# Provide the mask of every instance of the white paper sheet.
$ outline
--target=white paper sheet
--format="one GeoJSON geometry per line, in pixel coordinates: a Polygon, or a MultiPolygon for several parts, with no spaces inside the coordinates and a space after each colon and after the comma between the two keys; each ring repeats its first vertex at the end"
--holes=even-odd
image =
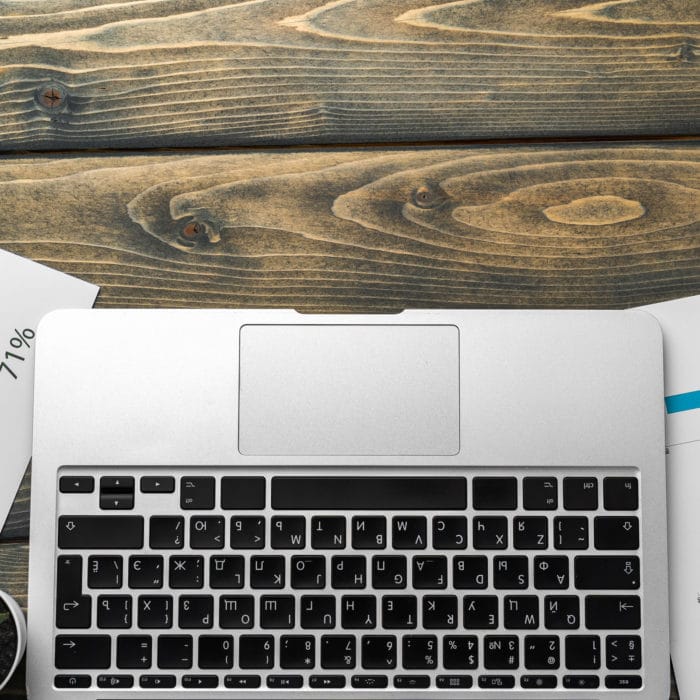
{"type": "Polygon", "coordinates": [[[34,354],[37,324],[43,315],[52,310],[62,308],[91,308],[98,293],[98,287],[0,249],[0,530],[4,524],[31,456],[32,437],[34,354]]]}

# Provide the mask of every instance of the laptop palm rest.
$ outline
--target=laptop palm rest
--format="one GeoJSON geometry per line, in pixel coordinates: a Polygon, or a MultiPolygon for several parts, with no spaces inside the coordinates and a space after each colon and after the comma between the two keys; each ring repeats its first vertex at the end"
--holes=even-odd
{"type": "Polygon", "coordinates": [[[240,330],[239,450],[244,455],[408,456],[432,456],[453,455],[459,453],[459,331],[453,325],[245,325],[240,330]]]}

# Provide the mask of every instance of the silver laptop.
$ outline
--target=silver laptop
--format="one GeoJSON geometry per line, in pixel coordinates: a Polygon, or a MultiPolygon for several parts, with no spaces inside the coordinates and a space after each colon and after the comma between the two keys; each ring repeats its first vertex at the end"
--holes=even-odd
{"type": "Polygon", "coordinates": [[[412,311],[390,316],[303,315],[290,311],[108,311],[57,311],[44,319],[38,333],[30,557],[28,683],[32,698],[292,698],[561,698],[667,698],[669,690],[664,439],[661,332],[644,312],[572,311],[412,311]]]}

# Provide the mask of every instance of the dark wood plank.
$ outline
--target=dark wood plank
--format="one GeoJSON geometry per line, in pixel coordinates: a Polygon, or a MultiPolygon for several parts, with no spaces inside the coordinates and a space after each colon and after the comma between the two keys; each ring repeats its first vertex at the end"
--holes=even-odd
{"type": "Polygon", "coordinates": [[[454,148],[422,150],[322,150],[86,157],[10,158],[0,161],[1,246],[101,285],[99,307],[291,307],[306,311],[393,311],[408,307],[626,307],[700,292],[700,150],[697,143],[663,145],[454,148]]]}
{"type": "Polygon", "coordinates": [[[125,4],[108,0],[101,4],[72,0],[16,0],[0,9],[0,149],[385,142],[555,136],[697,134],[700,121],[699,3],[680,0],[634,0],[611,2],[588,0],[444,0],[258,0],[168,0],[125,4]]]}

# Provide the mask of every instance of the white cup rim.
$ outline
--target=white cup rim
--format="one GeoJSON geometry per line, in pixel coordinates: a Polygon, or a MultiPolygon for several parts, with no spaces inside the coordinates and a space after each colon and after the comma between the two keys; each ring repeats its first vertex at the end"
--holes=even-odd
{"type": "Polygon", "coordinates": [[[0,682],[0,690],[2,690],[12,677],[17,669],[24,654],[26,646],[26,622],[24,614],[22,610],[15,600],[8,594],[0,589],[0,599],[7,607],[14,622],[17,639],[17,647],[14,661],[5,680],[0,682]]]}

